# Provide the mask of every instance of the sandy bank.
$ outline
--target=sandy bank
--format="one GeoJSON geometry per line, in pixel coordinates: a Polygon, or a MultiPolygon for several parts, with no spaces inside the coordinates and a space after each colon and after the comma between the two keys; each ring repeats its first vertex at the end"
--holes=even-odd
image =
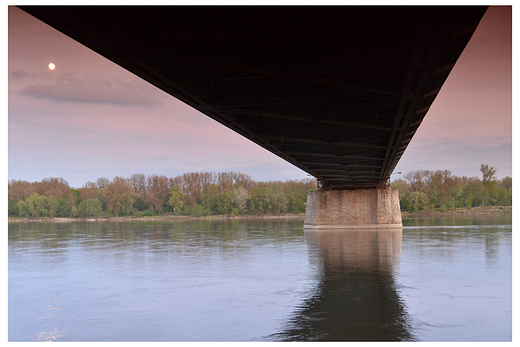
{"type": "Polygon", "coordinates": [[[129,217],[93,218],[22,218],[24,219],[9,218],[7,222],[22,222],[26,223],[37,222],[64,223],[69,222],[103,222],[126,221],[173,221],[196,220],[222,220],[226,219],[233,220],[246,219],[255,220],[262,219],[260,220],[271,219],[303,219],[305,215],[301,214],[296,215],[292,214],[287,215],[269,215],[247,216],[237,216],[233,217],[229,216],[212,216],[200,217],[178,216],[139,217],[129,217]]]}
{"type": "Polygon", "coordinates": [[[426,216],[424,217],[439,216],[443,216],[454,215],[458,216],[471,215],[482,215],[505,214],[512,214],[512,206],[502,207],[504,206],[496,206],[494,207],[489,207],[485,208],[479,207],[475,207],[471,209],[458,208],[454,211],[444,211],[446,212],[438,211],[426,212],[424,211],[412,213],[413,212],[402,212],[402,217],[419,217],[426,216]]]}

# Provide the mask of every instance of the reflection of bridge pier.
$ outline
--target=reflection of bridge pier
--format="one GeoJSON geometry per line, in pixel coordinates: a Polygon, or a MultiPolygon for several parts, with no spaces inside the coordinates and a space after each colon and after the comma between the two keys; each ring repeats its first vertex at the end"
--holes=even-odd
{"type": "Polygon", "coordinates": [[[309,229],[336,228],[344,229],[347,228],[390,228],[395,227],[402,228],[401,216],[398,193],[397,189],[389,187],[381,187],[383,188],[349,189],[337,189],[335,190],[327,189],[312,191],[308,193],[305,219],[305,227],[309,229]]]}
{"type": "Polygon", "coordinates": [[[367,273],[374,272],[387,273],[391,274],[393,270],[393,265],[397,262],[401,250],[402,236],[402,228],[390,228],[386,229],[351,229],[345,230],[339,229],[318,231],[306,230],[305,233],[308,245],[318,251],[320,256],[325,273],[334,273],[338,271],[361,272],[367,273]]]}
{"type": "Polygon", "coordinates": [[[271,336],[274,340],[295,341],[407,341],[414,339],[408,323],[406,311],[395,285],[393,274],[393,265],[397,263],[401,248],[402,228],[392,228],[390,229],[361,229],[314,231],[305,231],[310,254],[316,253],[321,264],[319,284],[315,295],[305,300],[300,309],[290,318],[282,332],[271,336]]]}

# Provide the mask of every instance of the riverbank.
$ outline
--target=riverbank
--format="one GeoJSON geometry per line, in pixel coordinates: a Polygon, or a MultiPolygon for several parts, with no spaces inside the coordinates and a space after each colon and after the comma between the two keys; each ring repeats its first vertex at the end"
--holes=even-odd
{"type": "Polygon", "coordinates": [[[75,222],[105,222],[140,221],[171,221],[194,220],[220,220],[227,219],[231,220],[248,219],[303,219],[305,214],[285,214],[283,215],[258,215],[236,216],[232,217],[223,215],[216,215],[199,217],[181,216],[177,216],[169,215],[165,216],[143,217],[120,217],[98,218],[22,218],[15,218],[9,217],[7,222],[21,222],[25,223],[40,222],[60,223],[75,222]]]}
{"type": "Polygon", "coordinates": [[[428,216],[458,215],[475,215],[498,214],[512,214],[512,206],[494,206],[492,207],[484,207],[486,208],[479,207],[475,207],[470,209],[462,208],[458,208],[453,211],[432,211],[428,212],[424,211],[416,212],[401,212],[402,217],[406,217],[415,216],[419,217],[428,216]]]}
{"type": "MultiPolygon", "coordinates": [[[[98,218],[17,218],[9,217],[7,222],[22,222],[26,223],[37,222],[65,223],[70,222],[97,222],[142,221],[171,221],[194,220],[217,220],[228,219],[232,220],[247,219],[302,219],[306,216],[302,214],[263,215],[230,216],[220,215],[203,216],[199,217],[166,215],[162,216],[144,217],[120,217],[98,218]]],[[[402,217],[425,217],[451,215],[466,215],[505,214],[512,214],[512,206],[495,206],[483,208],[481,207],[476,207],[469,209],[459,208],[454,211],[433,211],[427,212],[423,211],[417,212],[401,212],[402,217]]]]}

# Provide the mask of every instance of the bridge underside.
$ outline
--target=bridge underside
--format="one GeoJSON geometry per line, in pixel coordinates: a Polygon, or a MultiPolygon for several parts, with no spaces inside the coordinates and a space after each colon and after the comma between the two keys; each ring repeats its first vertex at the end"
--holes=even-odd
{"type": "Polygon", "coordinates": [[[317,178],[325,188],[374,187],[383,185],[392,172],[485,12],[486,7],[82,7],[45,7],[21,6],[22,9],[182,101],[237,132],[317,178]]]}

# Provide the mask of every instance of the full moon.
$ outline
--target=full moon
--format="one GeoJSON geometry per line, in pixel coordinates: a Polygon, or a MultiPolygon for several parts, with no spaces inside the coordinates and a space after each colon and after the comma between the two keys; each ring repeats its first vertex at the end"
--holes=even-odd
{"type": "Polygon", "coordinates": [[[48,67],[49,67],[50,70],[54,70],[56,66],[55,65],[54,63],[49,63],[48,67]]]}

